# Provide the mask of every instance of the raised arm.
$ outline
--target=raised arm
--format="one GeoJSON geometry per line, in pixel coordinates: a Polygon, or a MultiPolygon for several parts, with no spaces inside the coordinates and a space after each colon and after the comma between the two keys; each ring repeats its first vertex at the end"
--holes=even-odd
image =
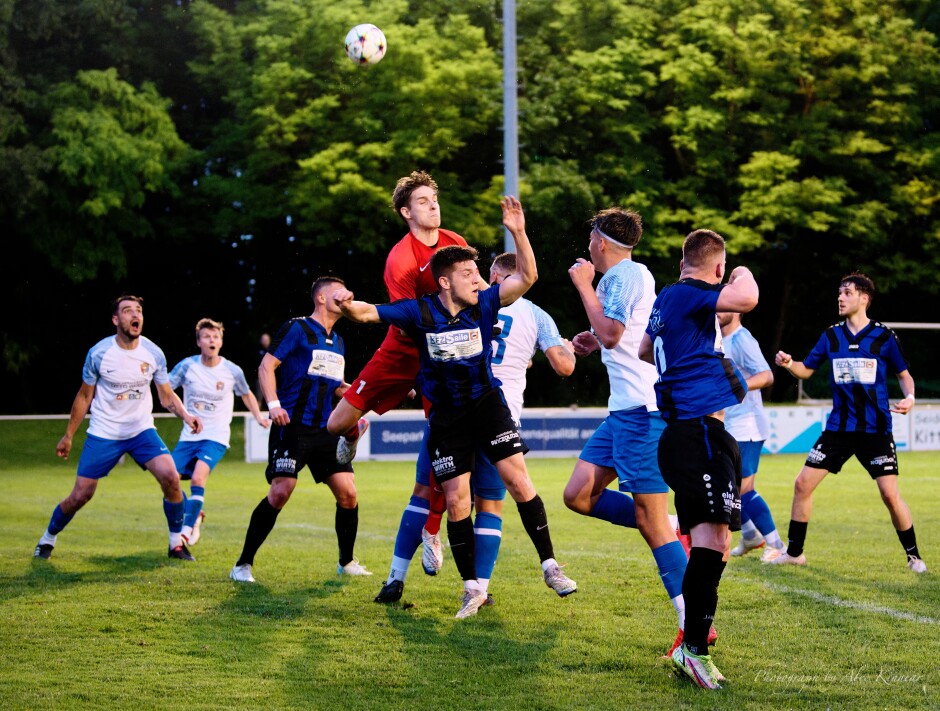
{"type": "Polygon", "coordinates": [[[748,268],[743,266],[738,266],[731,273],[728,284],[723,288],[719,295],[716,306],[717,311],[745,313],[750,311],[758,304],[759,288],[752,274],[748,268]]]}
{"type": "Polygon", "coordinates": [[[353,292],[346,289],[339,289],[332,293],[332,298],[345,317],[354,322],[368,324],[375,324],[382,323],[375,305],[361,301],[355,301],[353,292]]]}
{"type": "Polygon", "coordinates": [[[503,223],[513,237],[516,250],[516,272],[502,281],[499,286],[500,302],[501,306],[509,305],[525,294],[536,281],[538,277],[534,254],[525,229],[525,219],[523,209],[518,199],[513,196],[505,196],[501,203],[503,218],[503,223]]]}
{"type": "Polygon", "coordinates": [[[594,334],[599,342],[607,349],[615,348],[619,344],[625,328],[623,323],[604,314],[604,309],[597,296],[593,286],[595,271],[593,263],[579,257],[568,271],[570,278],[580,297],[594,334]]]}
{"type": "Polygon", "coordinates": [[[183,420],[186,425],[190,427],[192,433],[197,434],[202,431],[203,426],[201,420],[191,414],[186,410],[182,401],[173,389],[169,382],[156,385],[157,393],[161,404],[165,409],[183,420]]]}
{"type": "Polygon", "coordinates": [[[71,449],[74,436],[88,412],[96,390],[96,386],[87,384],[83,382],[73,402],[65,433],[58,443],[56,449],[57,456],[67,460],[71,449]]]}

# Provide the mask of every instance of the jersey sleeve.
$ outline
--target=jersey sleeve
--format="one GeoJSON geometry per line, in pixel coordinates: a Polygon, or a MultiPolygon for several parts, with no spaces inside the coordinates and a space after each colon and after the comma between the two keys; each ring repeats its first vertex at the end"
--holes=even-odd
{"type": "Polygon", "coordinates": [[[732,358],[741,369],[749,373],[754,374],[770,370],[770,366],[761,351],[757,340],[746,330],[742,330],[738,335],[735,352],[732,358]]]}
{"type": "Polygon", "coordinates": [[[396,301],[404,299],[415,299],[418,295],[414,292],[417,281],[417,266],[410,258],[410,250],[399,249],[397,244],[388,255],[384,272],[384,282],[389,295],[390,301],[396,301]]]}
{"type": "Polygon", "coordinates": [[[909,369],[909,365],[898,340],[896,333],[891,330],[891,336],[887,341],[885,345],[884,354],[885,359],[895,373],[900,373],[909,369]]]}
{"type": "Polygon", "coordinates": [[[603,310],[605,316],[621,323],[626,326],[635,307],[642,295],[643,289],[642,281],[618,270],[604,275],[598,285],[604,294],[603,310]]]}
{"type": "Polygon", "coordinates": [[[408,332],[420,316],[417,312],[417,302],[413,299],[408,299],[388,304],[375,305],[379,318],[384,322],[396,326],[408,332]]]}
{"type": "Polygon", "coordinates": [[[236,395],[240,397],[245,395],[250,392],[250,388],[247,382],[243,369],[239,366],[227,360],[226,364],[232,374],[234,381],[233,390],[236,395]]]}
{"type": "Polygon", "coordinates": [[[95,386],[100,378],[100,366],[104,355],[105,349],[97,346],[88,351],[83,367],[82,379],[85,384],[91,386],[95,386]]]}
{"type": "Polygon", "coordinates": [[[825,331],[820,337],[815,346],[803,361],[804,366],[812,370],[816,370],[822,363],[828,359],[828,340],[825,331]]]}
{"type": "Polygon", "coordinates": [[[153,382],[158,385],[162,385],[169,382],[169,377],[167,369],[167,362],[166,357],[162,349],[152,342],[142,341],[142,343],[153,355],[155,362],[155,371],[153,375],[153,382]]]}
{"type": "Polygon", "coordinates": [[[188,358],[179,362],[169,373],[169,380],[171,388],[175,390],[181,387],[184,383],[186,374],[189,368],[190,361],[188,358]]]}
{"type": "Polygon", "coordinates": [[[282,325],[272,342],[269,348],[269,352],[282,363],[290,355],[296,338],[296,334],[300,327],[294,329],[295,321],[289,321],[282,325]]]}
{"type": "Polygon", "coordinates": [[[532,310],[535,317],[537,330],[537,340],[539,348],[544,352],[553,347],[564,345],[564,340],[561,336],[556,324],[550,315],[535,304],[532,304],[532,310]]]}

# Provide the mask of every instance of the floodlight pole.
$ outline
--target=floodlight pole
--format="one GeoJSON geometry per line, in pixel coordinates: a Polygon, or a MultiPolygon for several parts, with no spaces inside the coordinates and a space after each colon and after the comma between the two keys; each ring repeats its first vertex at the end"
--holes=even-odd
{"type": "MultiPolygon", "coordinates": [[[[504,117],[504,194],[519,196],[519,179],[517,81],[516,25],[516,15],[515,0],[503,0],[503,95],[504,117]]],[[[515,244],[509,231],[505,229],[504,240],[504,247],[507,252],[515,251],[515,244]]]]}

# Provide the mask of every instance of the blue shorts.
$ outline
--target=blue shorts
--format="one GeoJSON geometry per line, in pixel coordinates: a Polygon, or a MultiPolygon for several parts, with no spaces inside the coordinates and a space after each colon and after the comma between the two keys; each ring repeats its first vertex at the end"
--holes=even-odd
{"type": "Polygon", "coordinates": [[[170,451],[154,428],[149,428],[132,438],[124,440],[110,440],[87,434],[76,475],[93,479],[99,479],[107,476],[124,454],[129,454],[141,468],[150,460],[162,454],[170,455],[170,451]]]}
{"type": "MultiPolygon", "coordinates": [[[[486,500],[497,501],[504,500],[506,493],[505,486],[495,467],[482,451],[478,449],[475,454],[474,464],[471,476],[471,485],[474,495],[486,500]]],[[[430,430],[430,424],[426,421],[423,441],[419,451],[416,467],[416,483],[429,487],[430,481],[431,461],[427,446],[427,441],[430,430]]]]}
{"type": "Polygon", "coordinates": [[[648,412],[645,406],[631,409],[611,412],[594,433],[581,451],[579,458],[594,465],[614,469],[618,477],[618,487],[620,491],[635,494],[668,493],[669,489],[660,472],[657,453],[659,439],[666,425],[659,412],[648,412]]]}
{"type": "Polygon", "coordinates": [[[218,442],[210,440],[199,440],[197,441],[179,441],[172,453],[175,464],[182,480],[188,480],[192,478],[197,460],[202,461],[208,465],[210,472],[224,456],[229,448],[218,442]]]}
{"type": "Polygon", "coordinates": [[[747,478],[753,476],[758,472],[759,462],[764,441],[738,441],[742,462],[742,478],[747,478]]]}

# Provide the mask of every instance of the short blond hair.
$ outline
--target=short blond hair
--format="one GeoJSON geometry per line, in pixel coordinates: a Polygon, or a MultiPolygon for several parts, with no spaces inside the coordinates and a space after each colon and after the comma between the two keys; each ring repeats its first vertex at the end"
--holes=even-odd
{"type": "Polygon", "coordinates": [[[198,339],[201,329],[211,329],[218,330],[224,337],[224,327],[222,323],[208,318],[202,318],[196,323],[195,332],[198,339]]]}

